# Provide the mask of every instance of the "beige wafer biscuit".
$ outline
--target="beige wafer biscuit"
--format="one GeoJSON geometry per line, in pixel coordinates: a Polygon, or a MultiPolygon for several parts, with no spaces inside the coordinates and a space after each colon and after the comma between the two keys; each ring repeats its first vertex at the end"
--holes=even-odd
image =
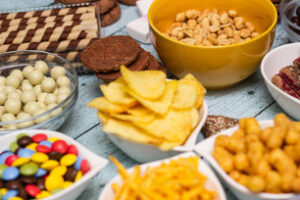
{"type": "Polygon", "coordinates": [[[89,7],[73,7],[69,8],[55,9],[40,11],[21,12],[13,13],[1,13],[0,16],[0,20],[8,20],[20,18],[27,18],[38,17],[57,16],[63,16],[71,14],[80,14],[92,12],[95,12],[95,8],[91,6],[87,6],[89,7]]]}
{"type": "Polygon", "coordinates": [[[0,20],[0,26],[2,27],[9,26],[15,26],[20,24],[25,25],[40,23],[46,23],[60,21],[64,22],[75,21],[81,21],[95,18],[95,13],[85,13],[83,14],[73,14],[62,16],[57,16],[41,17],[23,18],[14,19],[8,20],[0,20]]]}
{"type": "Polygon", "coordinates": [[[85,49],[88,45],[92,43],[95,39],[83,39],[81,40],[73,40],[57,41],[49,42],[33,43],[13,44],[5,45],[1,45],[0,48],[0,53],[9,51],[22,50],[40,50],[54,52],[74,51],[85,49]]]}
{"type": "MultiPolygon", "coordinates": [[[[41,59],[44,60],[51,61],[55,59],[55,56],[53,56],[49,54],[31,54],[27,55],[17,55],[6,57],[8,58],[4,61],[11,62],[13,62],[19,60],[37,60],[41,59]]],[[[73,62],[79,60],[78,57],[80,53],[79,51],[72,51],[68,52],[54,53],[52,54],[60,56],[63,58],[69,61],[69,62],[73,62]]]]}

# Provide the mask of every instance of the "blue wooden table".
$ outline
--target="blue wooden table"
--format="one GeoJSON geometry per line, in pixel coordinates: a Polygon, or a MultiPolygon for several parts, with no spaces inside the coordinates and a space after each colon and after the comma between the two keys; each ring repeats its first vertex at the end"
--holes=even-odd
{"type": "MultiPolygon", "coordinates": [[[[97,79],[95,75],[84,75],[79,77],[79,98],[70,117],[60,129],[60,131],[70,136],[100,156],[107,157],[112,154],[128,168],[133,166],[137,163],[124,154],[121,150],[116,147],[102,131],[102,127],[98,120],[95,109],[88,108],[86,104],[91,100],[102,95],[99,89],[99,85],[104,83],[97,79]]],[[[209,114],[214,115],[226,115],[233,118],[250,117],[255,117],[260,120],[272,119],[276,113],[283,111],[269,94],[265,86],[259,70],[251,76],[238,84],[230,88],[219,91],[208,91],[205,98],[209,108],[209,114]]],[[[80,197],[79,200],[97,200],[99,195],[105,184],[117,174],[116,168],[110,163],[101,173],[92,180],[87,189],[80,197]]],[[[108,27],[102,29],[102,36],[115,35],[127,35],[126,28],[127,23],[139,17],[136,7],[121,5],[122,11],[122,15],[118,22],[108,27]]],[[[33,8],[41,6],[46,6],[53,4],[53,0],[0,0],[0,12],[12,11],[16,9],[33,8]]],[[[276,32],[276,37],[274,43],[273,48],[289,42],[286,34],[278,24],[276,32]]],[[[157,55],[152,45],[146,45],[142,44],[142,47],[157,57],[157,55]]],[[[236,198],[225,188],[229,200],[236,200],[236,198]]]]}

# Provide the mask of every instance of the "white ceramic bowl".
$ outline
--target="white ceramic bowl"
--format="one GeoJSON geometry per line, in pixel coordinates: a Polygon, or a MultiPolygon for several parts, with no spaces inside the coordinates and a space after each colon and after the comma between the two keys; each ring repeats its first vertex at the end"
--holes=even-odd
{"type": "Polygon", "coordinates": [[[107,133],[106,133],[113,143],[117,146],[130,157],[134,160],[135,160],[142,163],[147,162],[156,161],[154,160],[159,160],[177,155],[181,153],[187,152],[193,150],[195,146],[197,139],[201,129],[205,122],[208,114],[208,109],[206,104],[204,101],[203,105],[199,111],[200,120],[197,126],[196,126],[184,145],[176,147],[171,150],[167,151],[163,151],[158,148],[158,147],[151,145],[143,144],[127,140],[113,134],[107,133]]]}
{"type": "MultiPolygon", "coordinates": [[[[215,200],[226,200],[226,196],[224,192],[223,188],[219,181],[213,172],[207,164],[202,160],[200,160],[199,165],[199,172],[208,178],[207,179],[205,185],[206,188],[213,191],[216,191],[216,195],[214,199],[215,200]]],[[[112,189],[111,184],[114,183],[121,184],[122,182],[120,175],[117,175],[114,179],[107,183],[105,187],[101,193],[98,199],[99,200],[113,200],[115,195],[112,189]]],[[[189,152],[167,159],[158,161],[145,164],[141,165],[141,173],[145,172],[146,168],[150,166],[150,167],[154,167],[159,165],[163,162],[168,162],[172,159],[175,159],[181,157],[186,157],[195,156],[197,155],[191,152],[189,152]]],[[[127,171],[132,172],[133,168],[132,168],[127,171]]]]}
{"type": "Polygon", "coordinates": [[[281,69],[287,66],[292,65],[293,61],[300,56],[300,43],[290,43],[292,44],[287,44],[274,49],[267,54],[263,59],[261,65],[261,72],[264,79],[266,85],[269,91],[275,100],[285,112],[286,112],[295,119],[300,120],[300,100],[293,97],[283,91],[276,86],[271,81],[274,75],[278,74],[281,69]]]}
{"type": "Polygon", "coordinates": [[[0,152],[6,149],[8,149],[11,142],[15,141],[17,135],[21,133],[25,133],[31,136],[37,133],[45,133],[49,137],[58,137],[64,140],[69,144],[74,144],[78,148],[79,154],[83,158],[87,159],[91,166],[91,170],[87,173],[78,181],[73,184],[69,187],[55,194],[43,199],[44,200],[75,200],[84,190],[87,186],[89,181],[98,173],[99,173],[101,169],[105,167],[108,162],[109,161],[93,153],[77,142],[71,138],[61,133],[53,131],[43,130],[24,130],[22,131],[17,131],[7,135],[0,137],[0,152]]]}
{"type": "MultiPolygon", "coordinates": [[[[245,187],[233,180],[219,165],[212,155],[212,152],[214,148],[214,144],[215,140],[218,135],[232,135],[238,128],[238,126],[222,131],[218,134],[211,137],[201,142],[196,145],[195,151],[201,155],[206,159],[219,175],[227,185],[229,188],[239,199],[244,200],[287,200],[292,198],[296,196],[295,194],[291,193],[280,194],[262,193],[254,193],[249,190],[245,187]]],[[[273,120],[268,120],[270,121],[260,121],[259,123],[260,125],[263,129],[267,127],[273,126],[273,120]]]]}

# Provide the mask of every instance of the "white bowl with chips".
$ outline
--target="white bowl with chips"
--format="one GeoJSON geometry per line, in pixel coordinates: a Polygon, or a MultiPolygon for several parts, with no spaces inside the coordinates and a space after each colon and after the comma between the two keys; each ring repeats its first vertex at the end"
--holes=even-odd
{"type": "Polygon", "coordinates": [[[61,191],[46,198],[43,198],[43,200],[74,200],[78,198],[81,193],[85,190],[91,180],[108,164],[108,160],[99,156],[92,152],[76,141],[70,137],[65,134],[54,131],[46,130],[34,129],[32,130],[24,130],[16,131],[6,135],[0,137],[0,152],[8,149],[11,142],[15,141],[17,136],[21,133],[25,133],[30,136],[32,136],[38,133],[43,133],[50,137],[57,137],[65,141],[69,144],[73,144],[78,148],[78,152],[81,157],[88,160],[91,167],[90,171],[83,175],[81,179],[74,183],[69,187],[61,191]]]}
{"type": "MultiPolygon", "coordinates": [[[[227,135],[231,136],[237,129],[238,131],[238,126],[234,127],[220,132],[220,133],[213,136],[197,144],[195,148],[195,151],[205,158],[218,174],[226,184],[231,191],[240,199],[245,200],[243,199],[252,200],[287,200],[295,197],[297,195],[293,193],[271,194],[273,193],[254,193],[252,192],[247,188],[232,179],[221,167],[213,156],[212,153],[214,149],[214,145],[216,137],[220,135],[227,135]]],[[[273,126],[273,120],[269,120],[265,121],[259,121],[259,123],[262,129],[264,129],[268,127],[273,126]]]]}
{"type": "Polygon", "coordinates": [[[113,134],[107,133],[106,134],[116,146],[117,146],[131,158],[137,161],[142,163],[154,161],[163,159],[171,157],[185,152],[192,151],[196,144],[198,135],[206,120],[208,113],[208,108],[205,100],[202,106],[199,111],[199,120],[198,124],[187,139],[184,145],[178,146],[168,151],[164,151],[160,150],[157,146],[139,143],[132,141],[127,140],[121,137],[117,136],[113,134]]]}
{"type": "MultiPolygon", "coordinates": [[[[199,172],[204,175],[207,179],[205,183],[205,188],[216,192],[216,196],[215,196],[214,200],[226,200],[226,196],[222,186],[214,173],[210,168],[204,161],[199,158],[200,159],[199,166],[199,172]]],[[[120,175],[118,175],[112,180],[108,183],[106,185],[99,196],[98,200],[113,200],[115,195],[112,189],[112,184],[114,183],[121,184],[122,182],[120,175]]],[[[174,159],[182,157],[187,157],[196,156],[196,154],[191,152],[188,152],[171,158],[153,162],[141,165],[141,172],[143,173],[149,167],[154,167],[158,166],[162,163],[164,162],[168,162],[172,159],[174,159]]],[[[134,168],[132,168],[127,171],[132,173],[133,169],[134,168]]]]}

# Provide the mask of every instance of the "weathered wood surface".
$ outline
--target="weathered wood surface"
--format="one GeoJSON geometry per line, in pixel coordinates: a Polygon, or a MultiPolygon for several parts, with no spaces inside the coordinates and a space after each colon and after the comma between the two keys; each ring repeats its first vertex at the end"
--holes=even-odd
{"type": "MultiPolygon", "coordinates": [[[[79,97],[77,102],[70,117],[61,128],[60,131],[74,138],[88,148],[99,155],[105,157],[109,155],[113,155],[123,163],[127,168],[131,167],[137,163],[125,155],[121,150],[116,147],[102,131],[101,126],[96,116],[96,111],[87,107],[86,104],[92,99],[101,95],[99,87],[103,82],[99,80],[93,75],[85,75],[79,77],[79,97]]],[[[252,76],[238,84],[230,88],[220,91],[208,91],[206,99],[209,109],[209,114],[225,115],[236,118],[254,116],[261,120],[272,119],[276,113],[283,112],[270,95],[267,90],[263,82],[259,69],[252,76]]],[[[107,182],[113,178],[116,174],[116,168],[110,163],[103,171],[92,180],[87,189],[78,200],[96,200],[101,191],[107,182]]],[[[136,8],[122,5],[122,16],[118,22],[108,27],[102,29],[102,36],[115,35],[126,35],[126,24],[139,16],[136,8]]],[[[48,5],[53,0],[0,0],[0,12],[7,12],[7,10],[26,8],[33,8],[48,5]]],[[[284,31],[278,25],[276,33],[276,38],[273,47],[275,47],[289,42],[284,31]]],[[[142,44],[142,47],[157,57],[157,55],[152,45],[146,45],[142,44]]],[[[228,200],[236,200],[236,198],[226,189],[228,200]]],[[[203,137],[199,137],[198,140],[202,140],[203,137]]]]}

